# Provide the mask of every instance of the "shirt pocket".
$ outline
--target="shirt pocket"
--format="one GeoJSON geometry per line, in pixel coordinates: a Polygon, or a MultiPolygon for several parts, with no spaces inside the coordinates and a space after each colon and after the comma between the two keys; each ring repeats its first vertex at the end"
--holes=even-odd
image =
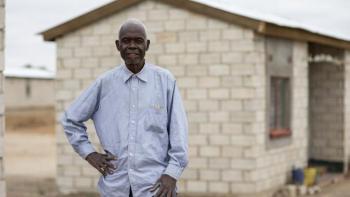
{"type": "Polygon", "coordinates": [[[144,123],[145,129],[147,131],[158,133],[162,133],[167,131],[167,115],[165,107],[157,104],[153,105],[151,105],[147,110],[147,111],[144,123]]]}

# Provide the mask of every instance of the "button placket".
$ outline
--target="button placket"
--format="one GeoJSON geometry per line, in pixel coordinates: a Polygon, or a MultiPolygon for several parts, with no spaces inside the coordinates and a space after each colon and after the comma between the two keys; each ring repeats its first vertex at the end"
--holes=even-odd
{"type": "Polygon", "coordinates": [[[129,144],[128,148],[129,156],[128,161],[129,172],[132,173],[133,171],[134,158],[135,144],[135,138],[137,127],[137,87],[138,83],[137,78],[133,74],[131,81],[131,87],[130,112],[130,124],[131,122],[129,129],[130,127],[129,134],[129,144]]]}

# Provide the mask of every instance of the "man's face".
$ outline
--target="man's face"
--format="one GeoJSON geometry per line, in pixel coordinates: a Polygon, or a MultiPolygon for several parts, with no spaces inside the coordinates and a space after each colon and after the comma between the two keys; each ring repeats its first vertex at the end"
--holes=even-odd
{"type": "Polygon", "coordinates": [[[145,29],[144,31],[143,27],[135,24],[129,24],[122,28],[119,34],[119,40],[116,41],[116,45],[126,65],[136,66],[141,67],[139,66],[143,66],[145,54],[148,49],[150,41],[146,39],[145,29]]]}

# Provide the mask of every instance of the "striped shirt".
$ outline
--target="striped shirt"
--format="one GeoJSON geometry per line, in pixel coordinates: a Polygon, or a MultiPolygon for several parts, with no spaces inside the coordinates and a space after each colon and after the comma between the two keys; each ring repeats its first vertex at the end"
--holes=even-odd
{"type": "Polygon", "coordinates": [[[170,72],[157,66],[146,63],[139,73],[133,74],[124,64],[109,71],[100,77],[75,100],[63,115],[61,122],[69,142],[77,153],[83,158],[95,151],[88,138],[84,122],[90,119],[93,121],[98,138],[103,149],[115,155],[118,159],[111,162],[118,167],[113,173],[99,179],[98,186],[101,196],[106,197],[116,197],[129,196],[130,186],[135,197],[145,197],[152,196],[150,189],[162,174],[167,174],[178,180],[188,162],[188,125],[186,115],[175,79],[170,72]]]}

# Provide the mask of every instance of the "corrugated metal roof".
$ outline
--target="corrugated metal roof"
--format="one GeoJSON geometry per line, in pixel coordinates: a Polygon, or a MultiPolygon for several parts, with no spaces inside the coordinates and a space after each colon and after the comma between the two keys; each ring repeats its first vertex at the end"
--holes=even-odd
{"type": "Polygon", "coordinates": [[[51,71],[40,67],[30,67],[22,66],[20,67],[7,67],[5,68],[4,73],[5,77],[25,78],[46,79],[54,79],[56,74],[55,71],[51,71]]]}
{"type": "MultiPolygon", "coordinates": [[[[332,29],[319,26],[312,25],[305,22],[306,20],[302,21],[295,19],[292,15],[288,18],[264,11],[259,11],[259,8],[253,10],[248,8],[239,7],[231,0],[190,0],[192,1],[203,4],[222,10],[235,14],[244,16],[258,20],[269,22],[281,26],[304,29],[311,32],[336,38],[343,40],[350,41],[350,35],[336,31],[333,27],[332,29]]],[[[333,5],[335,6],[329,10],[337,11],[336,6],[343,6],[341,5],[333,5]]],[[[315,7],[309,9],[317,9],[317,5],[315,3],[315,7]]],[[[348,18],[350,19],[350,13],[348,18]]],[[[343,25],[348,25],[347,23],[343,25]]],[[[320,17],[322,16],[317,16],[320,17]]],[[[350,25],[350,20],[349,22],[350,25]]]]}

